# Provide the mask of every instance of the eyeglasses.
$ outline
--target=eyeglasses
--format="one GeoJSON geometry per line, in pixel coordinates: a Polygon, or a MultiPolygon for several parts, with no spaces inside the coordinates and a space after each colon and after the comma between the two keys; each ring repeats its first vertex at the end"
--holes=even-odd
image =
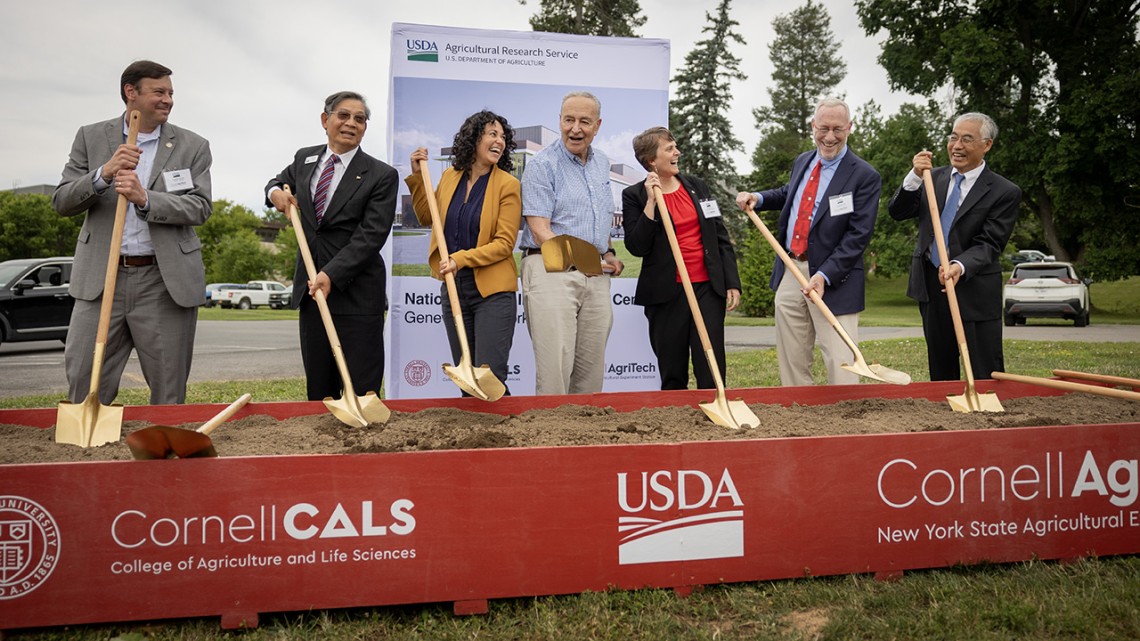
{"type": "Polygon", "coordinates": [[[359,113],[355,114],[343,110],[335,112],[330,112],[329,115],[334,117],[341,122],[346,122],[351,119],[356,123],[360,125],[366,124],[368,118],[363,114],[359,113]]]}
{"type": "Polygon", "coordinates": [[[844,127],[814,127],[816,132],[822,135],[827,135],[829,132],[838,137],[846,134],[849,130],[849,125],[844,127]]]}
{"type": "MultiPolygon", "coordinates": [[[[952,133],[947,136],[947,140],[949,144],[955,144],[960,141],[963,145],[969,146],[980,141],[971,135],[960,136],[952,133]]],[[[991,140],[988,138],[984,138],[980,140],[991,140]]]]}

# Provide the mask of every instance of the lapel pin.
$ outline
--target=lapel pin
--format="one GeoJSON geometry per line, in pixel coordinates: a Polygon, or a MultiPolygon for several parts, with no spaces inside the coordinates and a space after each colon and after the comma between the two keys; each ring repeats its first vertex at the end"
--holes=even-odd
{"type": "Polygon", "coordinates": [[[356,178],[357,180],[361,180],[363,178],[359,175],[357,175],[356,178]]]}
{"type": "Polygon", "coordinates": [[[168,148],[172,148],[173,147],[173,143],[169,142],[167,142],[165,146],[168,148]]]}

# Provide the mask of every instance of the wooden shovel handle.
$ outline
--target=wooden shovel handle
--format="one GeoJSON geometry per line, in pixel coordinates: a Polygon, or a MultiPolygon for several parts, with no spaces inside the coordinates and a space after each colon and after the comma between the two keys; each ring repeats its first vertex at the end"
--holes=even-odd
{"type": "Polygon", "coordinates": [[[251,394],[246,393],[219,413],[201,426],[196,431],[204,435],[208,435],[248,403],[251,398],[251,394]]]}
{"type": "MultiPolygon", "coordinates": [[[[109,332],[110,319],[116,286],[118,265],[121,253],[121,244],[125,226],[126,214],[130,203],[125,195],[121,194],[118,197],[109,250],[95,344],[95,355],[90,385],[90,394],[95,396],[98,392],[104,351],[109,332]]],[[[128,132],[126,144],[134,146],[137,142],[141,116],[139,110],[134,110],[129,114],[128,125],[128,132]]]]}
{"type": "Polygon", "coordinates": [[[1136,392],[1079,383],[1000,372],[995,371],[990,374],[993,379],[1025,383],[1069,391],[1082,392],[1135,401],[1140,401],[1140,393],[1136,392]]]}
{"type": "MultiPolygon", "coordinates": [[[[972,391],[974,387],[974,380],[961,313],[959,307],[953,280],[946,280],[945,286],[956,338],[959,346],[962,364],[965,373],[968,388],[972,391]]],[[[941,266],[946,267],[950,264],[944,236],[943,236],[936,194],[930,170],[925,170],[922,176],[928,203],[935,240],[941,266]]]]}
{"type": "Polygon", "coordinates": [[[1116,376],[1096,374],[1060,369],[1053,369],[1053,375],[1064,378],[1074,378],[1098,382],[1116,386],[1127,386],[1135,388],[1140,387],[1140,379],[1129,378],[1116,376]]]}
{"type": "Polygon", "coordinates": [[[810,287],[810,282],[801,272],[782,245],[774,236],[755,212],[749,209],[746,213],[784,264],[787,271],[793,275],[804,289],[809,290],[809,295],[811,299],[831,325],[839,334],[858,359],[862,360],[862,355],[849,335],[816,291],[810,287]]]}
{"type": "MultiPolygon", "coordinates": [[[[436,200],[436,196],[430,174],[428,160],[419,160],[418,164],[432,221],[432,232],[435,237],[441,265],[446,265],[450,259],[441,217],[436,200]]],[[[457,337],[465,360],[469,360],[469,349],[464,321],[453,273],[449,272],[443,276],[447,287],[450,305],[455,323],[457,337]]]]}

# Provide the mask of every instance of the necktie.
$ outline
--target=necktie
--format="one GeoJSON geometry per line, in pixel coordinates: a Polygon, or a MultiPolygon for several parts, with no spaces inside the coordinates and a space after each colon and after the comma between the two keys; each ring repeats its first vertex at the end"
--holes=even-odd
{"type": "Polygon", "coordinates": [[[319,178],[314,195],[314,202],[315,218],[318,225],[321,222],[327,205],[329,192],[335,170],[335,166],[339,159],[337,155],[332,154],[327,162],[319,178]]]}
{"type": "MultiPolygon", "coordinates": [[[[949,233],[961,200],[961,184],[964,179],[964,175],[959,173],[954,173],[953,178],[954,182],[940,217],[943,237],[949,253],[949,233]]],[[[935,241],[931,248],[931,259],[934,266],[939,267],[941,262],[935,241]]]]}
{"type": "Polygon", "coordinates": [[[797,256],[807,253],[808,238],[821,170],[821,161],[817,161],[804,188],[799,205],[797,217],[793,232],[793,237],[791,243],[791,253],[797,256]]]}

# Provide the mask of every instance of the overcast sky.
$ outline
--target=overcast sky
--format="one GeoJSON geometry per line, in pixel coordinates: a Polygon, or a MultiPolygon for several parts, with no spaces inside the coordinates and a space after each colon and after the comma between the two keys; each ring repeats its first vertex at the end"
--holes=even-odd
{"type": "MultiPolygon", "coordinates": [[[[212,173],[214,198],[240,202],[260,212],[263,184],[289,162],[298,147],[324,142],[319,116],[324,96],[345,88],[366,95],[375,114],[362,146],[369,153],[387,161],[386,123],[391,23],[397,22],[508,30],[529,30],[528,18],[537,10],[538,0],[522,5],[516,0],[421,0],[416,2],[323,0],[310,2],[298,0],[118,0],[108,3],[73,0],[38,0],[31,2],[6,2],[0,28],[0,87],[0,188],[57,183],[78,127],[122,113],[117,85],[122,69],[134,59],[152,59],[172,68],[176,103],[170,120],[208,138],[215,158],[212,173]]],[[[738,172],[750,172],[749,156],[758,139],[750,109],[767,103],[772,68],[767,44],[773,39],[772,20],[803,3],[736,0],[731,11],[747,44],[732,48],[748,78],[735,93],[730,116],[747,153],[737,155],[738,172]]],[[[863,34],[849,0],[824,0],[849,73],[839,89],[854,108],[874,98],[888,115],[915,97],[890,92],[883,69],[877,64],[878,43],[863,34]]],[[[715,0],[640,0],[647,21],[638,35],[671,40],[671,76],[695,42],[704,37],[705,13],[716,10],[715,0]]]]}

